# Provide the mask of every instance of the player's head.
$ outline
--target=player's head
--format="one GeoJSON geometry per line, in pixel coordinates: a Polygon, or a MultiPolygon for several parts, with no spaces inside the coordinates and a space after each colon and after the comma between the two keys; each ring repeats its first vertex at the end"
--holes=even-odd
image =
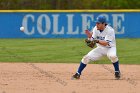
{"type": "Polygon", "coordinates": [[[101,15],[99,16],[98,16],[95,22],[96,22],[97,29],[100,30],[104,30],[104,29],[107,24],[106,19],[106,17],[101,15]]]}
{"type": "Polygon", "coordinates": [[[106,17],[101,15],[100,15],[97,17],[95,22],[98,23],[108,23],[106,21],[106,17]]]}

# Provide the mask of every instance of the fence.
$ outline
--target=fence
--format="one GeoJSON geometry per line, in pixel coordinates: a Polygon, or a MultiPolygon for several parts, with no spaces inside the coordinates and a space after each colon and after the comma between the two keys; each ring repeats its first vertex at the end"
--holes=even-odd
{"type": "Polygon", "coordinates": [[[139,29],[140,29],[139,23],[140,19],[140,10],[13,10],[1,10],[0,13],[0,17],[1,23],[0,28],[0,38],[81,38],[85,37],[84,30],[89,29],[90,29],[90,31],[95,24],[94,20],[95,21],[97,16],[102,15],[106,16],[109,25],[110,25],[115,29],[116,37],[119,38],[138,38],[140,37],[140,33],[139,29]],[[19,29],[22,25],[25,29],[24,33],[23,31],[22,33],[19,29]]]}

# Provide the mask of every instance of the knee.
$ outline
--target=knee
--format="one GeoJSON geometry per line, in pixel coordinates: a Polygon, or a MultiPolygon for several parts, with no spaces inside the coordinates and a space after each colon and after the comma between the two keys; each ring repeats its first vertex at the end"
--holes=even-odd
{"type": "Polygon", "coordinates": [[[111,61],[113,63],[118,61],[118,57],[115,55],[110,55],[109,58],[111,61]]]}
{"type": "Polygon", "coordinates": [[[87,55],[86,55],[82,58],[81,62],[85,64],[88,64],[90,61],[90,57],[87,55]]]}

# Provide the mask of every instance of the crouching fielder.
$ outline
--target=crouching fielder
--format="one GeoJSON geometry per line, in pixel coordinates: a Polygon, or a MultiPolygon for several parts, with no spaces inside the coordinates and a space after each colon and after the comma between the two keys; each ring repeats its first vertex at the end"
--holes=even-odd
{"type": "Polygon", "coordinates": [[[98,60],[103,56],[105,55],[106,56],[109,58],[113,65],[115,70],[115,78],[118,79],[120,78],[119,62],[118,58],[116,54],[116,48],[115,33],[113,28],[108,25],[107,24],[105,16],[104,16],[100,15],[102,16],[98,16],[96,21],[96,25],[93,29],[91,33],[87,30],[85,32],[88,37],[88,40],[92,42],[96,43],[97,47],[92,50],[82,58],[80,65],[76,73],[72,77],[72,79],[80,79],[80,76],[83,70],[90,61],[94,61],[98,60]]]}

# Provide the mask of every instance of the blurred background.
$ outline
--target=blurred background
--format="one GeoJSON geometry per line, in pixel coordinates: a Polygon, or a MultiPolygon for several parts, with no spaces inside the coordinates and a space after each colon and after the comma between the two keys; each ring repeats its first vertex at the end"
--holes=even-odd
{"type": "Polygon", "coordinates": [[[0,0],[0,4],[1,10],[6,9],[37,9],[41,10],[40,9],[44,10],[48,9],[46,10],[57,9],[55,10],[62,9],[140,9],[140,1],[138,0],[0,0]]]}

